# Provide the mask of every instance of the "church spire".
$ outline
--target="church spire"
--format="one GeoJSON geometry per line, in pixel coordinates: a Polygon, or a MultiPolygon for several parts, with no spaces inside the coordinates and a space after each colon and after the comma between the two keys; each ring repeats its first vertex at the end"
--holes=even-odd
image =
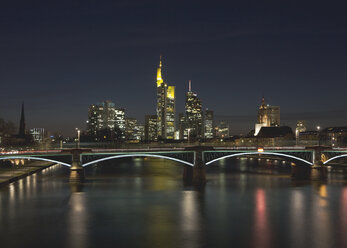
{"type": "Polygon", "coordinates": [[[24,102],[22,102],[21,115],[19,129],[19,136],[20,138],[24,138],[25,136],[25,128],[26,130],[25,123],[24,107],[24,102]]]}

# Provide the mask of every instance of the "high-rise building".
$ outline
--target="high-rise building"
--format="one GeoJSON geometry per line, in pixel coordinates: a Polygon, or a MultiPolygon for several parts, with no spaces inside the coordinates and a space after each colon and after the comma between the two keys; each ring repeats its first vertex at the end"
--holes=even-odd
{"type": "Polygon", "coordinates": [[[278,106],[270,106],[269,104],[265,104],[265,99],[263,96],[262,101],[262,102],[259,108],[257,119],[257,123],[255,125],[255,132],[254,134],[256,137],[262,127],[267,127],[280,126],[280,107],[278,106]]]}
{"type": "Polygon", "coordinates": [[[214,112],[211,110],[206,109],[205,111],[204,120],[204,138],[207,139],[212,139],[213,137],[213,132],[214,128],[213,124],[214,112]]]}
{"type": "Polygon", "coordinates": [[[186,126],[186,118],[184,113],[179,113],[178,118],[178,124],[179,138],[180,140],[187,139],[187,134],[185,134],[186,126]]]}
{"type": "Polygon", "coordinates": [[[148,141],[155,141],[157,137],[157,116],[155,115],[146,115],[145,118],[145,140],[148,141]]]}
{"type": "Polygon", "coordinates": [[[115,127],[120,134],[121,138],[121,139],[125,139],[125,110],[121,108],[115,108],[115,127]]]}
{"type": "Polygon", "coordinates": [[[44,139],[44,133],[45,135],[44,128],[33,128],[31,129],[30,130],[30,134],[33,138],[34,141],[40,143],[42,143],[44,139]]]}
{"type": "Polygon", "coordinates": [[[144,125],[138,124],[137,124],[134,129],[134,137],[136,141],[136,142],[140,142],[144,140],[144,125]]]}
{"type": "Polygon", "coordinates": [[[19,129],[18,137],[21,138],[25,138],[26,134],[26,127],[25,120],[24,107],[24,103],[23,101],[21,111],[21,115],[19,129]]]}
{"type": "Polygon", "coordinates": [[[197,95],[196,93],[192,92],[191,87],[191,81],[189,81],[189,86],[188,91],[186,94],[186,101],[185,105],[186,115],[186,129],[190,131],[189,132],[190,138],[201,138],[203,134],[203,118],[202,103],[200,99],[197,95]]]}
{"type": "Polygon", "coordinates": [[[133,118],[126,118],[125,121],[125,134],[126,140],[136,140],[136,137],[135,132],[136,134],[137,119],[133,118]]]}
{"type": "Polygon", "coordinates": [[[112,133],[116,131],[118,136],[124,137],[125,125],[125,118],[124,109],[118,109],[113,102],[109,101],[103,101],[103,102],[91,105],[89,108],[87,126],[88,131],[89,135],[93,136],[97,141],[98,132],[107,130],[112,133]]]}
{"type": "Polygon", "coordinates": [[[162,61],[160,56],[160,62],[159,66],[157,70],[157,110],[156,109],[157,115],[157,137],[163,139],[174,139],[175,125],[175,86],[168,86],[164,81],[162,77],[162,61]]]}

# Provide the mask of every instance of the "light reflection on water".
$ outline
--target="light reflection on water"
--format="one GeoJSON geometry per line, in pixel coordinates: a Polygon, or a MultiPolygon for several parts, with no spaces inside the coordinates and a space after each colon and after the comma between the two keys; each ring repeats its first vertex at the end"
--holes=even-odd
{"type": "MultiPolygon", "coordinates": [[[[316,182],[293,183],[289,176],[240,173],[229,169],[230,162],[223,161],[219,169],[211,167],[207,169],[208,183],[203,189],[183,185],[181,178],[184,169],[173,162],[158,159],[136,160],[127,159],[91,168],[85,172],[88,179],[84,185],[69,185],[68,180],[68,169],[56,165],[0,189],[0,240],[4,247],[98,247],[106,246],[131,247],[295,247],[347,247],[347,183],[343,180],[331,180],[326,183],[316,182]]],[[[252,163],[257,163],[257,159],[249,160],[241,159],[235,161],[237,168],[248,171],[252,163]]]]}

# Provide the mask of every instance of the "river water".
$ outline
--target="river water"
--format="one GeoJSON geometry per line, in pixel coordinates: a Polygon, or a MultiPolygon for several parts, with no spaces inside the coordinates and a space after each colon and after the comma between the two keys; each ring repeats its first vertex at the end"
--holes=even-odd
{"type": "Polygon", "coordinates": [[[338,175],[330,175],[328,182],[293,182],[284,166],[273,166],[274,161],[259,165],[258,161],[239,159],[224,160],[207,168],[208,181],[205,187],[199,188],[184,185],[182,181],[183,167],[175,162],[158,159],[134,159],[117,160],[88,168],[86,172],[87,179],[83,186],[79,187],[68,184],[69,169],[56,165],[0,189],[0,247],[190,247],[255,247],[259,248],[280,247],[347,247],[347,180],[338,175]]]}

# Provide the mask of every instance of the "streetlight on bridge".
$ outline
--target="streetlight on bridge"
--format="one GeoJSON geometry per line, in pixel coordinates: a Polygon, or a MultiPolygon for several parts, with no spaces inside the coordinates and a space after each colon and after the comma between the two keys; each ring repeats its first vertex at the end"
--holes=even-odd
{"type": "Polygon", "coordinates": [[[317,128],[317,136],[318,142],[318,146],[320,146],[320,131],[321,127],[319,125],[315,128],[317,128]]]}

